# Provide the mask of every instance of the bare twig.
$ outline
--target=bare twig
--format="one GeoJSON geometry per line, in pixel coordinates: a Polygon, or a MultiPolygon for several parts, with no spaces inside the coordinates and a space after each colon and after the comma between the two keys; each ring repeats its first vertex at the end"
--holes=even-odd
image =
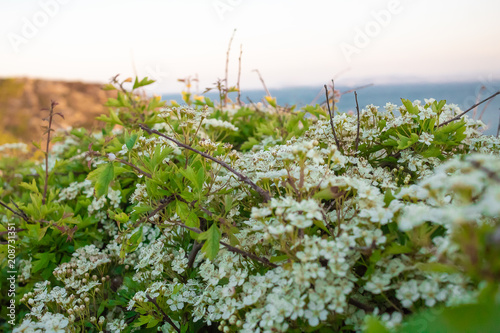
{"type": "MultiPolygon", "coordinates": [[[[337,138],[333,122],[333,116],[332,112],[330,108],[329,97],[328,93],[328,89],[327,85],[324,85],[326,96],[326,102],[328,107],[328,111],[330,116],[330,122],[332,130],[337,147],[340,151],[340,144],[338,138],[337,138]]],[[[333,107],[335,106],[334,103],[334,96],[333,99],[333,107]]]]}
{"type": "Polygon", "coordinates": [[[260,112],[261,111],[253,101],[247,96],[247,100],[252,104],[257,112],[260,112]]]}
{"type": "MultiPolygon", "coordinates": [[[[476,102],[477,104],[480,100],[481,94],[483,90],[486,90],[486,87],[483,85],[482,85],[476,97],[476,102]]],[[[472,116],[475,120],[477,113],[477,108],[478,107],[474,108],[473,112],[473,116],[472,116]]]]}
{"type": "Polygon", "coordinates": [[[349,93],[355,91],[359,90],[373,86],[375,85],[372,83],[369,84],[353,88],[340,93],[341,96],[349,93]]]}
{"type": "Polygon", "coordinates": [[[488,103],[486,103],[478,118],[480,120],[482,120],[482,118],[486,110],[493,100],[489,100],[488,103]]]}
{"type": "Polygon", "coordinates": [[[253,71],[257,72],[258,75],[260,80],[263,85],[265,91],[268,96],[272,96],[271,95],[267,87],[266,86],[264,81],[258,69],[254,69],[253,71]]]}
{"type": "Polygon", "coordinates": [[[240,49],[239,62],[238,70],[237,87],[238,93],[237,98],[237,102],[239,106],[242,106],[241,97],[240,83],[241,73],[241,68],[242,50],[242,45],[240,45],[240,49]]]}
{"type": "MultiPolygon", "coordinates": [[[[500,112],[499,114],[499,122],[497,130],[497,134],[496,135],[498,139],[500,132],[500,112]]],[[[499,110],[500,111],[500,107],[499,110]]]]}
{"type": "Polygon", "coordinates": [[[232,43],[236,30],[237,29],[234,29],[231,37],[229,43],[226,56],[225,75],[225,87],[226,89],[224,99],[224,105],[226,105],[228,90],[228,73],[229,59],[230,51],[232,43]]]}
{"type": "MultiPolygon", "coordinates": [[[[276,264],[272,263],[267,259],[266,258],[262,258],[256,255],[237,248],[228,244],[224,242],[220,241],[219,243],[223,246],[225,247],[231,252],[239,254],[243,256],[254,260],[262,263],[268,266],[273,268],[278,267],[276,264]]],[[[203,232],[199,229],[194,227],[190,227],[182,223],[174,221],[170,222],[181,227],[199,234],[203,232]]]]}
{"type": "MultiPolygon", "coordinates": [[[[52,129],[52,123],[54,115],[54,109],[57,104],[58,106],[58,103],[54,101],[51,101],[51,106],[50,106],[48,119],[49,123],[47,130],[47,140],[46,144],[45,161],[45,179],[43,195],[42,200],[42,205],[45,205],[46,202],[47,190],[49,174],[48,162],[49,152],[50,136],[52,129]]],[[[58,113],[60,116],[64,118],[62,114],[58,113]]]]}
{"type": "Polygon", "coordinates": [[[477,161],[474,160],[469,162],[478,169],[486,173],[489,178],[499,183],[500,183],[500,177],[493,171],[488,168],[487,168],[482,165],[477,161]]]}
{"type": "Polygon", "coordinates": [[[356,137],[355,150],[357,154],[359,141],[360,129],[360,113],[359,106],[358,102],[357,93],[355,90],[354,92],[356,104],[357,116],[357,135],[356,137]]]}
{"type": "Polygon", "coordinates": [[[483,103],[491,99],[500,94],[500,91],[497,91],[497,92],[485,99],[480,102],[475,104],[465,111],[461,113],[455,117],[447,121],[440,124],[439,125],[438,127],[441,127],[453,121],[460,119],[463,115],[472,110],[483,103]]]}
{"type": "Polygon", "coordinates": [[[173,142],[178,146],[192,151],[220,165],[225,168],[229,171],[237,176],[239,180],[247,184],[260,194],[264,200],[264,202],[268,202],[270,199],[270,194],[252,181],[246,176],[235,170],[225,162],[213,157],[190,146],[182,143],[156,130],[150,128],[144,124],[140,124],[139,127],[144,130],[150,134],[153,133],[160,136],[165,138],[173,142]]]}
{"type": "Polygon", "coordinates": [[[151,303],[153,303],[162,314],[164,320],[173,327],[176,331],[180,333],[181,332],[180,330],[173,322],[170,318],[163,310],[158,304],[156,301],[157,300],[152,298],[148,295],[146,295],[146,296],[151,303]]]}

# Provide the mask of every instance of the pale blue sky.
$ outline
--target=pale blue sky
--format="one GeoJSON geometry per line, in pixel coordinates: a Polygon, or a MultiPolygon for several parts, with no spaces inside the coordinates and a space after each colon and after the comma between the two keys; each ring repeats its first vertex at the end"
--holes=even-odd
{"type": "Polygon", "coordinates": [[[15,76],[105,82],[113,75],[120,73],[124,76],[134,76],[133,63],[139,76],[152,76],[159,80],[154,90],[165,92],[178,92],[182,87],[177,78],[198,74],[200,91],[223,77],[228,43],[233,29],[237,29],[230,55],[230,83],[236,83],[239,49],[243,45],[241,84],[243,89],[261,88],[255,69],[259,69],[269,87],[279,87],[303,85],[322,85],[338,73],[337,83],[345,84],[397,82],[473,80],[478,81],[485,77],[500,79],[500,1],[496,0],[398,0],[313,0],[307,1],[285,0],[163,0],[36,0],[0,0],[0,77],[15,76]]]}

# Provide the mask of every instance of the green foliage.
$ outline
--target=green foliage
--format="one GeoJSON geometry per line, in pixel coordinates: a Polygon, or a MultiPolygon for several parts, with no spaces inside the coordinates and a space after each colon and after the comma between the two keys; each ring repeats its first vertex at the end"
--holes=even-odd
{"type": "MultiPolygon", "coordinates": [[[[26,312],[33,316],[23,324],[33,326],[54,321],[65,325],[64,329],[71,332],[130,331],[158,331],[205,332],[217,328],[222,331],[259,330],[300,332],[363,331],[369,332],[418,331],[425,322],[427,331],[492,331],[499,308],[498,298],[500,266],[498,187],[498,139],[479,135],[479,123],[466,118],[440,126],[458,113],[444,101],[426,101],[425,106],[404,99],[395,116],[396,105],[383,112],[369,105],[360,113],[359,134],[357,117],[341,113],[330,120],[323,106],[311,105],[299,110],[280,106],[274,97],[266,96],[267,105],[231,105],[227,94],[235,89],[219,84],[220,102],[184,91],[183,99],[191,108],[140,95],[137,90],[154,82],[148,78],[120,81],[116,78],[103,88],[117,91],[117,98],[108,100],[109,114],[99,117],[105,124],[100,133],[88,133],[82,129],[71,129],[50,152],[47,185],[43,163],[6,154],[0,157],[0,192],[3,241],[10,238],[11,225],[18,229],[14,258],[19,280],[15,298],[19,308],[15,322],[20,326],[26,312]],[[332,123],[340,139],[336,147],[331,129],[332,123]],[[43,201],[45,184],[48,198],[43,201]]],[[[9,243],[0,245],[2,261],[0,277],[5,282],[9,271],[9,243]]],[[[0,299],[4,318],[8,299],[4,293],[0,299]]]]}

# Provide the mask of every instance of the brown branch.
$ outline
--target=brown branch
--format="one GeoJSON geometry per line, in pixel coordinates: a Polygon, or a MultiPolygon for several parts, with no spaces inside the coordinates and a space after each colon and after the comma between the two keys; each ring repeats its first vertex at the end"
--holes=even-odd
{"type": "Polygon", "coordinates": [[[252,259],[256,261],[258,261],[270,267],[275,268],[279,266],[269,261],[268,259],[259,257],[256,255],[237,248],[230,245],[226,243],[221,241],[220,244],[227,248],[230,251],[252,259]]]}
{"type": "Polygon", "coordinates": [[[355,148],[357,154],[359,141],[360,129],[360,112],[358,102],[357,93],[355,90],[354,92],[356,104],[357,116],[357,132],[355,148]]]}
{"type": "Polygon", "coordinates": [[[366,88],[375,85],[372,83],[369,84],[361,86],[351,89],[348,90],[340,93],[341,96],[345,94],[347,94],[351,92],[366,88]]]}
{"type": "MultiPolygon", "coordinates": [[[[328,92],[328,88],[327,85],[324,85],[326,96],[326,103],[328,107],[328,111],[330,116],[330,122],[332,130],[337,147],[340,151],[340,144],[338,138],[337,138],[333,122],[333,115],[331,110],[330,107],[328,92]]],[[[333,103],[332,101],[333,107],[334,108],[335,107],[335,103],[334,96],[332,97],[333,103]]],[[[334,85],[333,87],[333,92],[334,90],[334,85]]],[[[334,82],[332,79],[332,83],[334,82]]]]}
{"type": "MultiPolygon", "coordinates": [[[[499,122],[497,130],[497,134],[496,135],[498,139],[500,132],[500,114],[499,117],[499,122]]],[[[499,110],[500,112],[500,107],[499,110]]]]}
{"type": "Polygon", "coordinates": [[[373,312],[374,310],[374,308],[368,305],[364,304],[359,301],[356,300],[350,297],[348,303],[356,307],[365,311],[366,312],[373,312]]]}
{"type": "Polygon", "coordinates": [[[271,95],[267,87],[266,86],[264,81],[258,69],[254,69],[253,71],[257,72],[257,73],[262,84],[267,95],[271,97],[271,95]]]}
{"type": "Polygon", "coordinates": [[[480,164],[478,161],[472,160],[474,161],[470,161],[471,164],[478,169],[486,173],[489,178],[499,183],[500,183],[500,177],[493,171],[480,164]]]}
{"type": "Polygon", "coordinates": [[[160,202],[161,204],[155,209],[146,216],[139,220],[135,222],[133,228],[137,227],[140,224],[146,221],[147,221],[157,213],[167,207],[170,203],[174,201],[176,197],[176,195],[170,195],[172,196],[167,196],[161,199],[160,202]]]}
{"type": "Polygon", "coordinates": [[[242,106],[241,97],[240,82],[241,72],[241,68],[242,50],[242,45],[240,45],[240,53],[238,61],[239,61],[238,71],[237,84],[238,93],[237,98],[237,103],[240,105],[238,106],[242,106]]]}
{"type": "Polygon", "coordinates": [[[451,122],[459,119],[468,112],[472,110],[483,103],[491,99],[500,94],[500,91],[497,91],[497,92],[485,99],[480,102],[475,104],[465,111],[461,113],[455,117],[449,120],[438,125],[438,127],[441,127],[451,122]]]}
{"type": "Polygon", "coordinates": [[[252,181],[246,176],[235,170],[225,162],[213,157],[190,146],[186,144],[180,142],[156,130],[150,128],[144,124],[140,124],[139,127],[144,130],[150,134],[154,133],[169,140],[173,142],[178,146],[192,151],[220,165],[237,176],[239,180],[247,184],[260,194],[264,200],[264,202],[268,202],[270,199],[270,194],[252,181]]]}
{"type": "Polygon", "coordinates": [[[236,30],[237,29],[234,29],[231,37],[229,43],[226,56],[225,73],[225,91],[224,100],[224,104],[225,106],[227,102],[228,88],[228,73],[229,57],[231,46],[236,30]]]}
{"type": "MultiPolygon", "coordinates": [[[[239,254],[245,257],[250,258],[254,260],[262,263],[267,266],[274,268],[278,267],[276,264],[272,263],[267,259],[266,258],[262,258],[256,255],[237,248],[228,244],[224,242],[220,241],[219,243],[226,248],[231,252],[239,254]]],[[[203,232],[200,229],[193,227],[186,226],[185,224],[179,222],[173,221],[169,221],[188,230],[189,230],[199,234],[203,232]]]]}
{"type": "MultiPolygon", "coordinates": [[[[49,148],[50,140],[50,136],[52,129],[52,124],[54,113],[54,107],[59,104],[55,101],[51,101],[51,106],[50,106],[48,119],[49,123],[47,130],[47,140],[46,144],[45,163],[45,178],[44,189],[42,199],[42,205],[45,205],[46,202],[47,190],[49,174],[48,165],[49,148]]],[[[62,114],[60,114],[61,116],[62,118],[62,114]]]]}
{"type": "Polygon", "coordinates": [[[24,229],[18,228],[10,231],[6,231],[0,232],[0,236],[1,235],[7,234],[11,232],[15,232],[15,233],[27,230],[28,229],[24,229]]]}
{"type": "Polygon", "coordinates": [[[157,300],[152,298],[148,295],[146,295],[146,296],[150,302],[154,304],[162,314],[164,320],[173,327],[176,331],[180,333],[181,331],[173,322],[170,318],[163,310],[158,304],[156,301],[157,300]]]}
{"type": "Polygon", "coordinates": [[[187,265],[188,269],[192,268],[194,264],[195,259],[198,253],[201,249],[202,248],[202,244],[195,241],[193,245],[193,247],[189,255],[188,259],[188,263],[187,265]]]}

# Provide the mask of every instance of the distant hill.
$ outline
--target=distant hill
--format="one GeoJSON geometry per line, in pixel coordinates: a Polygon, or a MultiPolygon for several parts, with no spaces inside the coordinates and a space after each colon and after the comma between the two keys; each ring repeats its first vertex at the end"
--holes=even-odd
{"type": "Polygon", "coordinates": [[[41,126],[48,124],[41,120],[48,114],[40,109],[49,107],[52,99],[60,103],[55,109],[64,115],[65,120],[57,116],[54,129],[69,126],[91,128],[96,126],[98,122],[94,119],[101,114],[107,114],[107,108],[103,106],[108,97],[116,97],[116,92],[110,91],[103,91],[100,84],[96,84],[77,82],[57,81],[23,78],[5,78],[0,80],[0,144],[8,142],[15,142],[20,141],[28,143],[34,140],[39,141],[43,132],[41,126]]]}

